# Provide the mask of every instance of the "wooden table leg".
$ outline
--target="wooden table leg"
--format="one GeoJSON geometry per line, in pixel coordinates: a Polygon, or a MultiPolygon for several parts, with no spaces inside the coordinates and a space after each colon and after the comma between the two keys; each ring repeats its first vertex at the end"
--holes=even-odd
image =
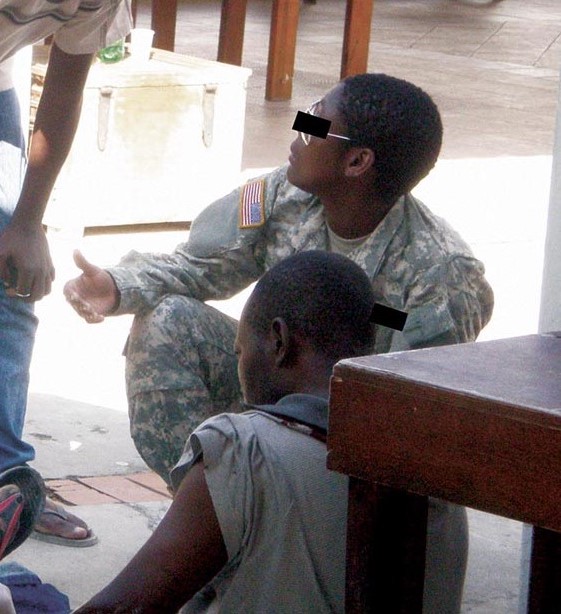
{"type": "Polygon", "coordinates": [[[296,41],[300,4],[300,0],[273,0],[266,86],[266,99],[271,101],[286,100],[291,99],[295,59],[296,41]]]}
{"type": "Polygon", "coordinates": [[[347,535],[346,614],[364,614],[370,612],[383,612],[387,614],[422,614],[428,506],[428,498],[350,478],[347,535]]]}
{"type": "Polygon", "coordinates": [[[367,72],[369,46],[373,6],[373,0],[347,0],[344,36],[341,69],[341,78],[356,74],[367,72]]]}
{"type": "Polygon", "coordinates": [[[241,66],[242,62],[243,46],[247,4],[247,0],[223,0],[222,5],[220,28],[218,51],[217,59],[218,61],[241,66]]]}
{"type": "Polygon", "coordinates": [[[155,31],[153,46],[157,48],[169,51],[174,51],[175,43],[176,18],[177,14],[177,0],[153,0],[152,5],[151,28],[155,31]]]}
{"type": "Polygon", "coordinates": [[[527,610],[528,614],[558,614],[561,610],[561,533],[533,526],[531,562],[530,567],[530,578],[527,610]]]}

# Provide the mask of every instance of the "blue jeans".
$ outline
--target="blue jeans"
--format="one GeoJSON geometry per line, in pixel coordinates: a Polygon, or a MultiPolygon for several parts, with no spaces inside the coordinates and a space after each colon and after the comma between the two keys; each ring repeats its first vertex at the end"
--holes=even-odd
{"type": "MultiPolygon", "coordinates": [[[[30,364],[37,322],[32,305],[6,295],[3,285],[0,281],[0,471],[25,463],[33,459],[35,455],[33,447],[22,441],[22,435],[27,403],[30,364]]],[[[18,199],[25,170],[25,153],[23,136],[21,130],[19,107],[14,89],[0,92],[0,232],[8,224],[18,199]]]]}

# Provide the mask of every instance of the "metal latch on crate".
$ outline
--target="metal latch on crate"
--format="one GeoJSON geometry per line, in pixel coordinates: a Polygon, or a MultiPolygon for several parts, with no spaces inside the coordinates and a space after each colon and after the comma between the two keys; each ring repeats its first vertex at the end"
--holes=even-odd
{"type": "Polygon", "coordinates": [[[109,127],[109,122],[111,101],[114,91],[112,87],[102,87],[100,90],[98,112],[98,122],[97,143],[99,151],[104,151],[106,146],[109,127]]]}
{"type": "Polygon", "coordinates": [[[202,105],[203,109],[203,132],[202,136],[204,145],[208,148],[211,147],[213,140],[214,118],[215,110],[215,99],[218,86],[216,85],[205,85],[205,90],[203,96],[203,101],[202,105]]]}

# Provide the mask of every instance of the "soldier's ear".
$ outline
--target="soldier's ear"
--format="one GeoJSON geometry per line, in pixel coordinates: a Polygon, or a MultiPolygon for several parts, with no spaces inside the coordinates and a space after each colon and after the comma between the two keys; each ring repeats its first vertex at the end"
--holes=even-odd
{"type": "Polygon", "coordinates": [[[351,178],[359,177],[372,170],[375,162],[375,155],[372,149],[363,147],[353,147],[345,154],[345,169],[344,167],[345,176],[351,178]]]}

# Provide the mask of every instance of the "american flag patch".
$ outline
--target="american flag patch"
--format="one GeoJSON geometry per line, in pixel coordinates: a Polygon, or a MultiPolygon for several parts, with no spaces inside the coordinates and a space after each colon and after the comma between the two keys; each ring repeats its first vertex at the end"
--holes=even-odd
{"type": "Polygon", "coordinates": [[[243,187],[240,198],[240,205],[239,228],[241,229],[261,226],[264,222],[264,180],[256,180],[248,183],[243,187]]]}

